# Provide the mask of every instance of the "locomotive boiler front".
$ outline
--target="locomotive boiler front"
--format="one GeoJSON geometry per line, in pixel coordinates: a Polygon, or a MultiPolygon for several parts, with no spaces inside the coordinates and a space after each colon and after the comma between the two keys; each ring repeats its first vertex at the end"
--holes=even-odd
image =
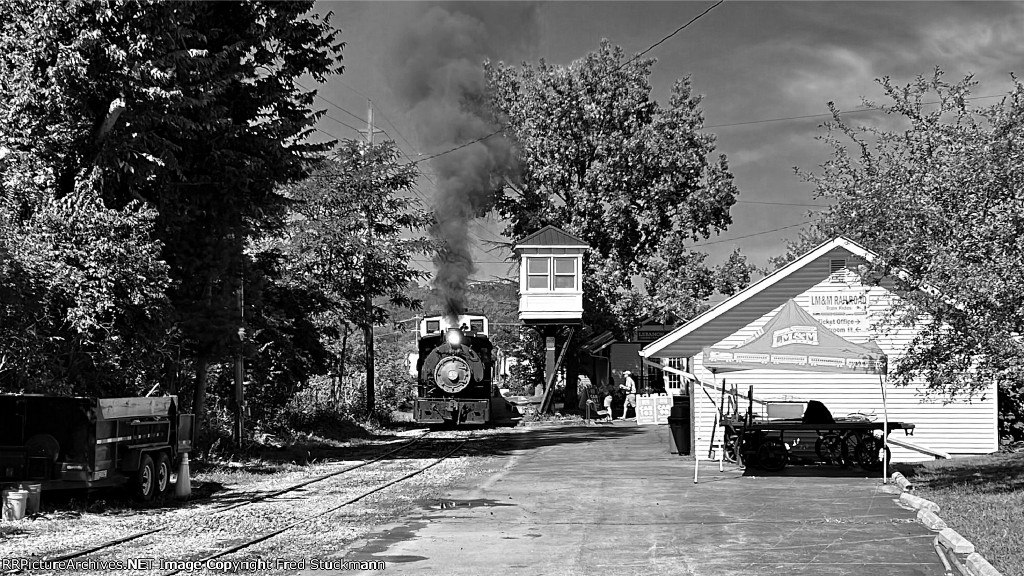
{"type": "Polygon", "coordinates": [[[457,394],[463,391],[473,382],[480,382],[484,376],[484,364],[479,354],[463,342],[463,336],[459,330],[452,330],[448,332],[447,342],[434,348],[426,358],[421,369],[421,381],[431,382],[447,394],[457,394]]]}
{"type": "Polygon", "coordinates": [[[413,418],[416,422],[434,424],[487,424],[491,417],[491,402],[493,394],[491,376],[493,361],[491,354],[492,346],[483,327],[475,328],[471,324],[460,329],[452,327],[443,333],[431,331],[419,341],[420,357],[422,361],[418,363],[418,385],[417,396],[413,406],[413,418]]]}

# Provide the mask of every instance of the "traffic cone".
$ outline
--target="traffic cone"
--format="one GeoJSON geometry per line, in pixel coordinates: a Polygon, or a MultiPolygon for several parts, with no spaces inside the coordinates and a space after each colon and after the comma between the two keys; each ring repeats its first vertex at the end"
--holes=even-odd
{"type": "Polygon", "coordinates": [[[175,486],[175,497],[179,499],[186,499],[190,497],[191,493],[190,472],[187,453],[183,453],[181,458],[177,475],[177,480],[175,486]]]}

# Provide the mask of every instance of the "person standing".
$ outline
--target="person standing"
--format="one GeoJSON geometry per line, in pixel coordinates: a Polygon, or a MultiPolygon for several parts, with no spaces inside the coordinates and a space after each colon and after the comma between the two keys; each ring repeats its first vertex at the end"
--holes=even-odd
{"type": "Polygon", "coordinates": [[[625,391],[626,395],[625,401],[623,405],[623,418],[625,421],[629,407],[633,407],[635,413],[636,407],[636,398],[637,386],[635,378],[630,370],[626,370],[622,372],[624,381],[620,387],[625,391]]]}

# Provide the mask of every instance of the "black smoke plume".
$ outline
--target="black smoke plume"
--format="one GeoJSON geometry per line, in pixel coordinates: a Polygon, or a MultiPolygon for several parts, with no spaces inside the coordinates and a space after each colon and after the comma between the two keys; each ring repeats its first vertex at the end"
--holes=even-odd
{"type": "Polygon", "coordinates": [[[487,211],[493,203],[494,186],[490,180],[494,171],[510,166],[514,156],[511,145],[485,107],[484,60],[506,58],[534,42],[538,23],[537,7],[533,4],[474,3],[437,5],[426,8],[398,36],[393,54],[391,85],[408,106],[428,155],[439,154],[429,161],[436,177],[434,212],[437,221],[430,233],[444,245],[434,258],[436,272],[433,284],[445,301],[445,314],[451,317],[465,312],[465,294],[469,277],[476,269],[473,261],[470,227],[474,219],[487,211]]]}

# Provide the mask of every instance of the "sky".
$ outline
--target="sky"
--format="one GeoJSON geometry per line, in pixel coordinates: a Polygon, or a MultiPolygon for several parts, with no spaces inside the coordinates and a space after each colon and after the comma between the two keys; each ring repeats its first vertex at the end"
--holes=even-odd
{"type": "MultiPolygon", "coordinates": [[[[733,224],[724,232],[700,243],[714,264],[738,247],[754,265],[767,268],[769,258],[785,252],[785,240],[795,238],[815,208],[825,203],[793,170],[814,171],[830,152],[820,140],[830,101],[846,112],[861,109],[863,98],[885,103],[877,79],[888,76],[901,85],[941,67],[947,81],[955,82],[970,74],[980,83],[974,90],[978,105],[996,104],[1011,87],[1011,72],[1024,73],[1024,2],[748,2],[727,0],[645,55],[657,59],[651,79],[654,100],[665,103],[674,80],[690,74],[696,92],[702,94],[705,130],[717,137],[717,152],[727,155],[740,195],[732,211],[733,224]]],[[[357,129],[365,129],[371,99],[375,126],[385,132],[374,137],[394,139],[408,161],[444,151],[460,141],[455,133],[439,139],[437,122],[425,122],[418,89],[438,79],[424,76],[423,61],[435,57],[459,58],[462,69],[473,71],[484,58],[511,63],[546,61],[564,66],[596,49],[603,38],[623,47],[629,56],[647,49],[716,2],[322,2],[315,9],[320,13],[333,12],[332,23],[343,30],[345,72],[318,86],[317,107],[327,112],[318,125],[318,138],[362,138],[357,129]]],[[[508,276],[507,254],[487,242],[501,239],[502,223],[484,217],[472,225],[470,235],[478,279],[508,276]]],[[[424,161],[426,176],[418,184],[417,195],[432,203],[437,176],[424,161]]],[[[878,123],[880,113],[850,113],[853,123],[878,123]]],[[[416,264],[432,271],[429,261],[416,264]]]]}

